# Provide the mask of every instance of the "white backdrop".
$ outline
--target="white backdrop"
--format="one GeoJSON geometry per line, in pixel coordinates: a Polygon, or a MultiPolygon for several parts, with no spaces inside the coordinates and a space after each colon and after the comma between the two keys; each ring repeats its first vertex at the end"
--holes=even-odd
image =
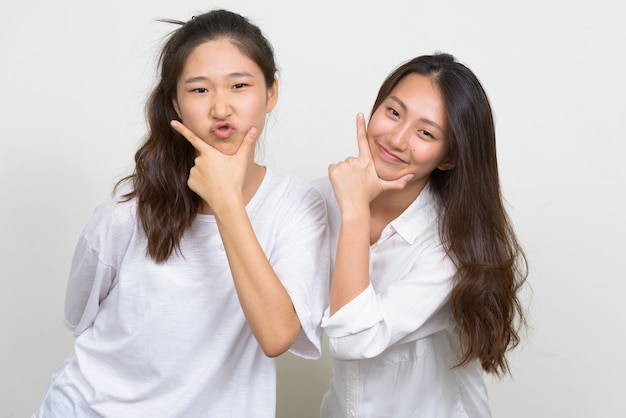
{"type": "MultiPolygon", "coordinates": [[[[626,288],[622,266],[626,239],[626,176],[623,163],[626,135],[626,31],[624,6],[617,0],[531,0],[520,2],[448,0],[436,1],[316,1],[304,3],[287,0],[196,1],[112,0],[105,2],[32,0],[2,4],[0,35],[0,189],[2,196],[0,223],[0,417],[28,417],[36,407],[52,372],[70,352],[73,340],[62,324],[64,289],[73,248],[84,223],[120,177],[131,171],[134,153],[144,133],[143,104],[153,80],[154,62],[163,35],[172,28],[154,20],[165,17],[185,20],[210,8],[225,7],[248,16],[262,28],[275,47],[280,69],[281,97],[265,134],[265,163],[308,180],[325,175],[327,165],[355,152],[354,114],[369,111],[379,84],[392,68],[410,57],[440,50],[454,54],[476,72],[486,88],[495,111],[503,193],[530,262],[529,290],[525,293],[531,326],[521,346],[511,356],[513,376],[500,381],[489,379],[494,417],[622,417],[623,377],[626,373],[623,298],[626,288]]],[[[279,417],[314,417],[331,371],[327,352],[320,361],[304,361],[288,355],[279,358],[279,417]]]]}

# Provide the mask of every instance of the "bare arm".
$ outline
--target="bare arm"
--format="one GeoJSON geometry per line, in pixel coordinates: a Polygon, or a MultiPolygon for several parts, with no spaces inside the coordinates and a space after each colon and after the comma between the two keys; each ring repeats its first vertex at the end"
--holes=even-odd
{"type": "Polygon", "coordinates": [[[256,338],[266,355],[272,357],[280,355],[289,349],[295,340],[300,330],[300,323],[289,295],[272,268],[255,235],[244,207],[239,205],[215,215],[228,259],[234,282],[241,305],[247,320],[256,338]]]}
{"type": "Polygon", "coordinates": [[[301,326],[289,295],[270,264],[258,241],[245,208],[243,193],[244,185],[252,164],[256,131],[254,127],[248,132],[236,154],[230,156],[222,154],[204,142],[181,123],[173,123],[173,127],[186,138],[195,147],[199,154],[191,171],[188,185],[209,205],[215,216],[227,256],[235,287],[246,319],[256,339],[266,355],[272,357],[280,355],[289,349],[297,337],[301,326]]]}
{"type": "Polygon", "coordinates": [[[342,217],[331,289],[330,304],[330,311],[331,315],[356,297],[367,288],[370,282],[369,273],[369,252],[371,224],[370,202],[384,190],[399,189],[404,187],[411,176],[406,176],[392,182],[384,181],[378,177],[371,157],[363,114],[358,114],[357,119],[357,138],[359,153],[359,157],[350,157],[339,163],[329,166],[329,175],[342,217]]]}

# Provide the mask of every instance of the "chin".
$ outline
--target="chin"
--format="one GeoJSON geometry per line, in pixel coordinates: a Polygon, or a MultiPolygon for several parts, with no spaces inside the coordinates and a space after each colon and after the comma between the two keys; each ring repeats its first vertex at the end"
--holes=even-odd
{"type": "Polygon", "coordinates": [[[402,176],[396,171],[387,169],[387,167],[381,167],[381,165],[376,163],[374,164],[377,175],[380,179],[387,181],[392,181],[402,176]]]}
{"type": "Polygon", "coordinates": [[[236,154],[241,144],[240,142],[235,143],[228,140],[218,140],[212,139],[208,144],[215,149],[221,153],[225,155],[232,155],[236,154]]]}

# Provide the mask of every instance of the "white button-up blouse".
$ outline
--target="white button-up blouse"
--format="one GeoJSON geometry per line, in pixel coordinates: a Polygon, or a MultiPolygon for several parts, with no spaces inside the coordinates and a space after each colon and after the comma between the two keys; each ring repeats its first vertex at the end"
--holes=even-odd
{"type": "MultiPolygon", "coordinates": [[[[490,417],[490,411],[482,370],[476,362],[460,368],[452,368],[458,363],[460,351],[458,332],[448,301],[456,268],[445,252],[439,236],[436,204],[427,185],[413,203],[397,218],[384,228],[378,241],[370,246],[370,285],[362,293],[331,316],[327,308],[321,323],[328,337],[330,350],[333,357],[333,376],[322,403],[321,414],[322,418],[341,417],[490,417]]],[[[328,178],[313,182],[326,198],[331,238],[331,247],[334,260],[341,219],[341,215],[328,178]]]]}

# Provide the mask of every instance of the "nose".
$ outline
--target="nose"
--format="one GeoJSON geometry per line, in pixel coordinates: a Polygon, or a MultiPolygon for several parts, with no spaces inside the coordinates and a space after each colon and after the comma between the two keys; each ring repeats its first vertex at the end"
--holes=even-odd
{"type": "Polygon", "coordinates": [[[231,106],[228,98],[228,94],[218,89],[212,96],[212,99],[210,109],[210,116],[216,119],[220,120],[224,120],[230,115],[231,111],[231,106]]]}
{"type": "Polygon", "coordinates": [[[389,140],[389,145],[395,150],[402,151],[406,150],[409,145],[411,138],[412,133],[408,126],[399,126],[390,133],[389,140]]]}

